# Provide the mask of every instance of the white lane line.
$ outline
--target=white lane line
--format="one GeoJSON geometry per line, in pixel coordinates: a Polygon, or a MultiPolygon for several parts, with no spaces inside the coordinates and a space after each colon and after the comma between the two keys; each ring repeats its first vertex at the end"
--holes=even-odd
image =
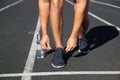
{"type": "MultiPolygon", "coordinates": [[[[120,30],[120,28],[117,26],[101,18],[97,16],[90,12],[88,12],[88,14],[100,21],[110,26],[111,26],[115,27],[119,32],[120,30]]],[[[74,5],[74,3],[69,0],[65,0],[72,5],[74,5]]]]}
{"type": "Polygon", "coordinates": [[[101,18],[97,16],[90,12],[88,14],[102,22],[110,26],[111,26],[115,27],[120,33],[120,28],[117,26],[101,18]]]}
{"type": "MultiPolygon", "coordinates": [[[[35,63],[36,51],[36,47],[37,35],[38,31],[39,33],[40,27],[40,21],[38,16],[38,19],[37,24],[35,32],[31,46],[28,56],[27,61],[26,59],[26,63],[24,69],[23,74],[30,73],[33,71],[34,63],[35,63]]],[[[24,76],[20,79],[23,80],[31,80],[31,76],[24,76]]]]}
{"type": "Polygon", "coordinates": [[[72,1],[68,0],[65,1],[69,3],[72,5],[74,5],[74,3],[72,1]]]}
{"type": "Polygon", "coordinates": [[[19,0],[9,5],[7,5],[7,6],[0,9],[0,12],[2,12],[2,11],[7,9],[20,3],[24,1],[25,0],[19,0]]]}
{"type": "Polygon", "coordinates": [[[0,74],[0,77],[15,77],[28,76],[56,76],[60,75],[58,76],[63,75],[63,76],[66,75],[120,75],[120,71],[58,71],[56,72],[41,72],[27,73],[14,73],[4,74],[0,74]]]}
{"type": "Polygon", "coordinates": [[[113,7],[119,9],[120,9],[120,7],[115,5],[102,2],[101,2],[94,0],[90,0],[90,2],[99,4],[108,6],[113,7]]]}

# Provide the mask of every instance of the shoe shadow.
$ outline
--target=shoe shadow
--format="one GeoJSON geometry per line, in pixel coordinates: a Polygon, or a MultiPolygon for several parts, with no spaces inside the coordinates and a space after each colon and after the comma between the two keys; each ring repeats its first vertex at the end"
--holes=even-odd
{"type": "Polygon", "coordinates": [[[56,50],[54,49],[50,49],[50,50],[45,52],[45,57],[46,57],[50,54],[51,54],[56,50]]]}
{"type": "Polygon", "coordinates": [[[77,46],[74,50],[66,53],[65,52],[64,59],[66,65],[68,60],[74,53],[74,52],[78,50],[77,46]]]}
{"type": "MultiPolygon", "coordinates": [[[[99,47],[111,40],[118,36],[119,34],[118,30],[113,26],[108,26],[105,25],[101,26],[97,26],[91,29],[87,32],[86,37],[88,41],[88,43],[90,47],[90,51],[94,50],[94,49],[99,47]]],[[[76,50],[78,50],[78,48],[77,48],[72,51],[66,54],[65,53],[65,58],[64,59],[67,65],[67,63],[68,59],[73,55],[76,50]]],[[[86,54],[82,53],[79,53],[73,57],[81,57],[86,55],[89,53],[86,54]]]]}

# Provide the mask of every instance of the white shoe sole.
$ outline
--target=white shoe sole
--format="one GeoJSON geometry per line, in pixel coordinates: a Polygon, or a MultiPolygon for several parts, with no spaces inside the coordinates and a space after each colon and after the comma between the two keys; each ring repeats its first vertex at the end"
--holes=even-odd
{"type": "Polygon", "coordinates": [[[78,52],[81,53],[89,53],[91,51],[89,50],[85,52],[82,52],[79,48],[78,52]]]}
{"type": "Polygon", "coordinates": [[[65,64],[61,66],[57,66],[52,63],[50,64],[55,68],[62,68],[66,65],[65,64]]]}

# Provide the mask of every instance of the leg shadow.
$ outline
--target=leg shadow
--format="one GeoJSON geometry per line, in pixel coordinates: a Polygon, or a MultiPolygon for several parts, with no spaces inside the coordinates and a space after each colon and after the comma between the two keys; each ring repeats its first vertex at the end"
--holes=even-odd
{"type": "Polygon", "coordinates": [[[90,50],[92,50],[99,47],[100,46],[101,46],[111,40],[118,36],[119,34],[118,30],[113,26],[99,26],[92,28],[86,35],[86,37],[90,46],[90,50]]]}

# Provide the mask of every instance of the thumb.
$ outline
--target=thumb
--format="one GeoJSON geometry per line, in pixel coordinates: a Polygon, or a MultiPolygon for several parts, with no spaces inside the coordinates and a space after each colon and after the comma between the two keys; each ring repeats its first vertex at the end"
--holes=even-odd
{"type": "Polygon", "coordinates": [[[68,52],[70,48],[68,44],[65,50],[68,52]]]}
{"type": "Polygon", "coordinates": [[[48,49],[50,50],[51,49],[50,42],[48,40],[47,45],[48,49]]]}

